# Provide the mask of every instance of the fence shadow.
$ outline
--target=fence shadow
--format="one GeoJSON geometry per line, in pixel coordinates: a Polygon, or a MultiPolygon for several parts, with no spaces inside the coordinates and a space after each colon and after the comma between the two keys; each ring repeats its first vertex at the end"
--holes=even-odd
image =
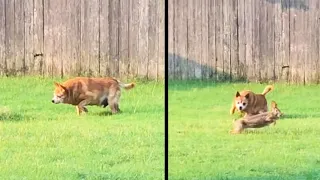
{"type": "Polygon", "coordinates": [[[288,9],[292,8],[305,11],[309,10],[309,6],[307,4],[305,0],[265,0],[268,2],[274,4],[281,4],[281,9],[288,9]]]}
{"type": "MultiPolygon", "coordinates": [[[[245,68],[239,68],[238,75],[234,75],[230,72],[226,72],[217,67],[213,67],[205,64],[201,64],[195,60],[186,58],[172,53],[168,53],[168,65],[169,83],[170,85],[168,89],[173,88],[176,90],[187,90],[191,88],[204,88],[210,86],[219,86],[225,83],[248,82],[248,80],[244,71],[241,70],[245,68]],[[174,83],[178,81],[180,83],[174,83]]],[[[244,66],[243,64],[239,66],[244,66]]]]}

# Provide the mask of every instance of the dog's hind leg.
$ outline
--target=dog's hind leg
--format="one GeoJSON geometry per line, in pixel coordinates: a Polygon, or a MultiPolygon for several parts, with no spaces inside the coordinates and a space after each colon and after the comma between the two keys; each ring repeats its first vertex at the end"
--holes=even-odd
{"type": "Polygon", "coordinates": [[[116,91],[116,92],[112,94],[112,93],[109,94],[108,99],[108,103],[112,112],[112,114],[115,114],[121,111],[119,107],[119,100],[121,95],[121,91],[119,90],[116,91]]]}

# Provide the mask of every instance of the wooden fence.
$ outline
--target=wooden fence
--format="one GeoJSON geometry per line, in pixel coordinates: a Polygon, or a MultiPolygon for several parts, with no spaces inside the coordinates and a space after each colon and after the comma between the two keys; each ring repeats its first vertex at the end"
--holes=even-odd
{"type": "Polygon", "coordinates": [[[186,79],[201,78],[206,79],[229,80],[241,78],[253,81],[267,81],[272,80],[296,83],[319,83],[320,73],[319,59],[320,55],[320,0],[169,0],[169,57],[168,61],[169,71],[169,77],[176,79],[186,79]]]}
{"type": "Polygon", "coordinates": [[[158,0],[0,0],[0,74],[5,75],[25,75],[32,74],[48,76],[80,75],[95,76],[133,77],[138,76],[152,78],[162,78],[164,73],[164,1],[158,0]]]}

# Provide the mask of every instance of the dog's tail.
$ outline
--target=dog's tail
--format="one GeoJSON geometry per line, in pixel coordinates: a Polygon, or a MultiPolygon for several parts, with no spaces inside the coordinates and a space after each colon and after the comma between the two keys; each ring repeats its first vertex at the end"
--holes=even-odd
{"type": "Polygon", "coordinates": [[[266,86],[266,87],[262,93],[262,95],[266,95],[266,94],[274,89],[274,86],[273,85],[270,85],[266,86]]]}
{"type": "Polygon", "coordinates": [[[126,89],[127,90],[131,89],[135,87],[135,83],[124,83],[118,80],[116,81],[118,82],[120,87],[126,89]]]}

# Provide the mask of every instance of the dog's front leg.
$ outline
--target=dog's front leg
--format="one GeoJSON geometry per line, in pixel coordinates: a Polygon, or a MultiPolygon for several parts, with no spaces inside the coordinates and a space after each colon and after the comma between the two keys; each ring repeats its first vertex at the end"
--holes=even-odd
{"type": "Polygon", "coordinates": [[[91,101],[91,99],[86,99],[82,101],[76,106],[77,114],[80,115],[81,115],[82,111],[83,112],[87,113],[88,111],[86,107],[85,106],[89,104],[91,101]]]}
{"type": "Polygon", "coordinates": [[[230,113],[231,115],[234,114],[234,113],[236,109],[236,107],[233,102],[231,109],[230,108],[230,113]]]}

